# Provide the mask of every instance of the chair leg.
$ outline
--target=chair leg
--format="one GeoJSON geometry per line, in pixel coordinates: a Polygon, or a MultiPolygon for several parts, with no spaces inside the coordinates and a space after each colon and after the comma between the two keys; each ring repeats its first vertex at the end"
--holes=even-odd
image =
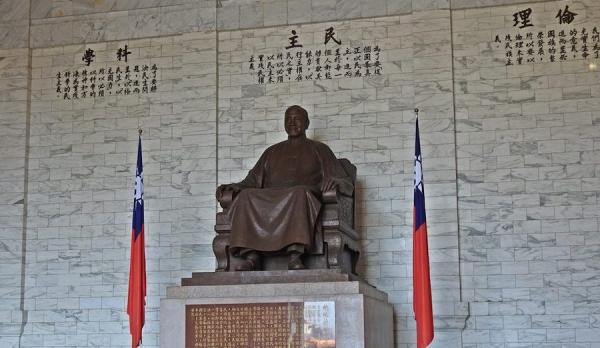
{"type": "Polygon", "coordinates": [[[215,255],[217,263],[215,272],[224,272],[229,270],[229,259],[228,250],[229,234],[218,234],[213,240],[213,251],[215,255]]]}
{"type": "Polygon", "coordinates": [[[327,246],[327,258],[328,268],[333,269],[338,269],[342,266],[340,265],[344,245],[343,240],[340,234],[335,232],[329,232],[325,231],[324,239],[327,246]]]}

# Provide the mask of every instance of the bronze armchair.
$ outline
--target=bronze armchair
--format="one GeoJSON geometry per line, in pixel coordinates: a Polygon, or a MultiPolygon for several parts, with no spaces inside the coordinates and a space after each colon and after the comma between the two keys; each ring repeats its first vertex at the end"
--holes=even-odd
{"type": "MultiPolygon", "coordinates": [[[[338,269],[347,274],[356,274],[356,265],[359,255],[357,240],[358,236],[355,230],[355,193],[349,196],[337,191],[327,191],[322,194],[322,205],[319,218],[320,225],[315,234],[315,245],[304,257],[304,263],[307,269],[338,269]]],[[[219,201],[223,211],[217,213],[216,218],[215,230],[217,234],[213,241],[213,250],[217,261],[216,272],[234,271],[236,266],[242,259],[233,255],[229,249],[229,239],[231,228],[228,216],[228,210],[235,198],[233,191],[226,191],[219,201]]],[[[285,255],[272,254],[262,260],[263,270],[287,270],[287,259],[285,255]]],[[[356,181],[356,167],[346,159],[338,159],[347,174],[351,179],[354,185],[356,181]]]]}

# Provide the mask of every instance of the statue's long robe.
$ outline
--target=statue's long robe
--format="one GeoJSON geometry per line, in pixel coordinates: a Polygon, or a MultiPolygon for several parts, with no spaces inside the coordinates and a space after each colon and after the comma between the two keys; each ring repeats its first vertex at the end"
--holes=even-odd
{"type": "Polygon", "coordinates": [[[352,182],[331,150],[325,144],[302,137],[292,138],[269,147],[262,155],[254,167],[243,181],[234,185],[242,189],[233,202],[229,210],[231,226],[230,246],[234,252],[243,249],[250,249],[260,251],[279,251],[292,244],[300,244],[309,249],[314,246],[315,232],[319,227],[317,222],[321,205],[321,185],[324,178],[334,178],[342,182],[348,187],[352,187],[352,182]]]}

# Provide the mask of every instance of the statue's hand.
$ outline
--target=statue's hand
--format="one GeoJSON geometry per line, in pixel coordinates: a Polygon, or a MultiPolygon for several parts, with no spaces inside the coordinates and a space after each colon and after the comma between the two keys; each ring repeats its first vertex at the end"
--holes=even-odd
{"type": "Polygon", "coordinates": [[[328,178],[324,178],[321,185],[321,193],[330,192],[339,192],[345,195],[349,196],[353,196],[354,187],[343,179],[335,178],[332,177],[328,178]]]}
{"type": "Polygon", "coordinates": [[[321,190],[322,192],[333,191],[337,190],[340,185],[340,181],[338,179],[329,177],[331,178],[324,178],[321,185],[321,190]]]}
{"type": "Polygon", "coordinates": [[[233,184],[223,184],[218,187],[215,195],[217,200],[220,201],[222,198],[224,193],[228,191],[231,191],[235,193],[240,191],[240,189],[237,185],[233,184]]]}

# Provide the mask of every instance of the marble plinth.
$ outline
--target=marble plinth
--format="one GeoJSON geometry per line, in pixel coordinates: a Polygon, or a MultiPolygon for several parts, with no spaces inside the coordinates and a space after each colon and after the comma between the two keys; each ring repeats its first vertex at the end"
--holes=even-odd
{"type": "Polygon", "coordinates": [[[264,283],[224,285],[181,286],[168,288],[166,299],[161,300],[160,319],[160,347],[165,348],[180,348],[185,346],[185,306],[193,304],[227,304],[318,301],[335,301],[336,348],[393,348],[393,315],[392,306],[388,303],[386,294],[359,280],[339,280],[335,281],[272,283],[264,283]]]}

